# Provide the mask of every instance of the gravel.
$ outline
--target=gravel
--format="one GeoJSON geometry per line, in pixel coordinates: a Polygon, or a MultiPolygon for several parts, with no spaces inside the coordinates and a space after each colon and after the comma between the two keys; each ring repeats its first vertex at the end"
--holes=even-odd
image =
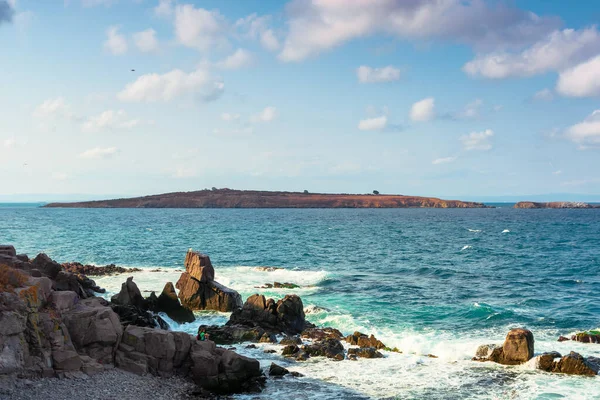
{"type": "Polygon", "coordinates": [[[55,378],[33,379],[19,379],[12,377],[0,378],[0,399],[23,400],[63,400],[67,399],[86,400],[140,400],[200,399],[205,398],[195,393],[196,385],[180,377],[163,378],[154,376],[140,376],[116,369],[112,369],[92,376],[81,374],[78,378],[60,379],[55,378]]]}

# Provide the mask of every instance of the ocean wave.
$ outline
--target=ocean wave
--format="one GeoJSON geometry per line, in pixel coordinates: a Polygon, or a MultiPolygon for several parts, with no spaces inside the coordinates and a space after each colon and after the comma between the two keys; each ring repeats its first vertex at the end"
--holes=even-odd
{"type": "Polygon", "coordinates": [[[469,249],[473,248],[472,247],[471,245],[466,245],[462,247],[461,250],[462,251],[469,249]]]}
{"type": "Polygon", "coordinates": [[[480,233],[481,231],[482,230],[474,229],[468,229],[469,232],[480,233]]]}
{"type": "Polygon", "coordinates": [[[507,229],[505,229],[501,232],[504,233],[510,233],[511,231],[507,229]]]}

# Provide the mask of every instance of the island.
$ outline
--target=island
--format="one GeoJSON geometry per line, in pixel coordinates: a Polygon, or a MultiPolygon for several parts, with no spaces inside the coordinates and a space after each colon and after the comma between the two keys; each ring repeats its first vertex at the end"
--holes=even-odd
{"type": "Polygon", "coordinates": [[[413,196],[380,194],[376,191],[372,194],[334,194],[298,192],[264,191],[221,189],[212,188],[198,191],[169,193],[139,197],[107,200],[64,203],[49,203],[43,207],[87,208],[488,208],[482,203],[413,196]]]}
{"type": "Polygon", "coordinates": [[[600,206],[595,206],[588,203],[582,202],[540,202],[522,201],[515,204],[513,208],[524,209],[542,209],[546,208],[553,209],[583,209],[600,208],[600,206]]]}

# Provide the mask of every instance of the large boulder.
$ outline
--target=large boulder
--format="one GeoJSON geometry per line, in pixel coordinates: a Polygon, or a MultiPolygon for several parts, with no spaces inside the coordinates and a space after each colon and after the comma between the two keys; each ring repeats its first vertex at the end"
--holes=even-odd
{"type": "Polygon", "coordinates": [[[538,357],[536,364],[538,368],[549,372],[562,373],[574,375],[580,375],[597,376],[600,370],[600,358],[592,357],[585,358],[578,353],[573,352],[563,357],[557,352],[553,352],[549,353],[545,353],[538,357]]]}
{"type": "Polygon", "coordinates": [[[132,305],[141,308],[145,308],[146,305],[145,300],[136,284],[133,281],[133,277],[128,277],[126,281],[122,285],[121,289],[119,293],[111,297],[111,302],[117,304],[127,306],[132,305]]]}
{"type": "MultiPolygon", "coordinates": [[[[488,348],[492,352],[486,357],[476,356],[473,360],[482,361],[491,361],[506,365],[518,365],[526,362],[533,358],[534,350],[534,338],[532,332],[526,329],[518,328],[509,331],[501,348],[499,347],[488,348]]],[[[484,353],[481,345],[477,353],[484,353]]]]}
{"type": "Polygon", "coordinates": [[[267,299],[262,295],[256,294],[249,297],[242,308],[238,309],[233,312],[227,325],[241,325],[253,327],[259,327],[273,333],[285,333],[289,335],[293,335],[301,332],[306,328],[312,326],[305,319],[302,301],[297,295],[287,295],[282,299],[276,302],[272,299],[267,299]]]}
{"type": "Polygon", "coordinates": [[[182,306],[178,298],[172,282],[168,282],[165,286],[162,292],[155,302],[154,311],[166,313],[170,318],[179,323],[192,322],[195,320],[193,312],[189,309],[182,306]]]}
{"type": "Polygon", "coordinates": [[[54,261],[44,253],[40,253],[32,262],[33,267],[38,270],[43,274],[47,276],[51,279],[55,279],[58,274],[62,269],[61,265],[54,261]]]}
{"type": "Polygon", "coordinates": [[[206,283],[214,281],[215,273],[213,266],[208,255],[197,252],[195,252],[190,249],[187,253],[184,264],[187,272],[196,280],[203,283],[206,283]]]}
{"type": "Polygon", "coordinates": [[[361,348],[374,348],[377,350],[381,349],[385,349],[387,346],[377,339],[372,335],[368,336],[364,334],[357,331],[351,335],[347,336],[345,340],[351,345],[358,346],[361,348]]]}

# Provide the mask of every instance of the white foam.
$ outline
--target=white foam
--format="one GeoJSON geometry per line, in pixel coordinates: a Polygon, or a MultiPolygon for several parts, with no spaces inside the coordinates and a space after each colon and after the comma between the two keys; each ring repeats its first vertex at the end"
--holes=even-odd
{"type": "Polygon", "coordinates": [[[461,251],[468,250],[466,249],[470,249],[473,247],[469,245],[466,245],[462,247],[461,251]]]}
{"type": "Polygon", "coordinates": [[[507,229],[505,229],[501,232],[504,233],[510,233],[511,231],[507,229]]]}
{"type": "Polygon", "coordinates": [[[478,233],[482,231],[481,230],[473,229],[468,229],[469,233],[470,232],[478,233]]]}

